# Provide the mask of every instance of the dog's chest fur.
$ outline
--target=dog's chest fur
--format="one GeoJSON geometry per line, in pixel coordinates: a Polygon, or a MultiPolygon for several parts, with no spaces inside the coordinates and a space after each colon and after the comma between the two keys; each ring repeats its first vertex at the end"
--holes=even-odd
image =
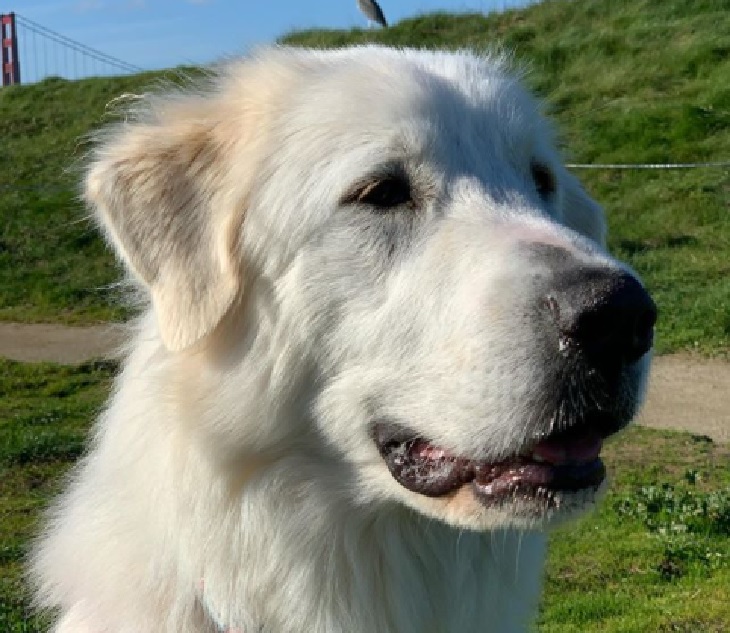
{"type": "Polygon", "coordinates": [[[256,533],[241,541],[240,564],[232,566],[230,558],[221,557],[220,565],[208,566],[204,591],[200,596],[207,612],[221,630],[293,633],[307,630],[362,633],[472,633],[525,631],[532,611],[524,605],[538,601],[545,537],[536,533],[496,532],[485,534],[463,532],[420,517],[402,508],[394,508],[392,513],[373,519],[366,511],[343,514],[342,508],[330,508],[324,517],[313,514],[321,510],[321,500],[308,507],[307,501],[269,497],[268,507],[251,507],[263,520],[255,524],[256,533]],[[273,531],[269,519],[290,527],[273,531]],[[273,551],[280,559],[271,560],[273,551]]]}

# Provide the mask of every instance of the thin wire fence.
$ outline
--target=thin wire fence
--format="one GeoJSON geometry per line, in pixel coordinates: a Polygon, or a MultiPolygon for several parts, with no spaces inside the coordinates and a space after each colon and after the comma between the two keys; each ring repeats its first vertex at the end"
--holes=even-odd
{"type": "MultiPolygon", "coordinates": [[[[567,163],[566,168],[580,170],[620,170],[624,171],[631,170],[677,170],[700,169],[730,169],[730,161],[712,161],[708,162],[682,163],[567,163]]],[[[52,195],[66,193],[75,195],[79,191],[68,186],[48,184],[28,184],[4,183],[0,182],[0,193],[30,193],[52,195]]]]}
{"type": "Polygon", "coordinates": [[[730,161],[711,161],[709,162],[666,163],[569,163],[565,166],[571,169],[595,169],[618,170],[660,170],[664,169],[673,170],[704,168],[730,168],[730,161]]]}

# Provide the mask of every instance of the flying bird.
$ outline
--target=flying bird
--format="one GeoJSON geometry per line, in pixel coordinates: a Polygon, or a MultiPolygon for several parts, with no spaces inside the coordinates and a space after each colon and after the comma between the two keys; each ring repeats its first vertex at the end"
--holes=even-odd
{"type": "Polygon", "coordinates": [[[383,12],[376,0],[357,0],[357,6],[368,19],[369,23],[374,22],[383,27],[387,27],[387,22],[383,12]]]}

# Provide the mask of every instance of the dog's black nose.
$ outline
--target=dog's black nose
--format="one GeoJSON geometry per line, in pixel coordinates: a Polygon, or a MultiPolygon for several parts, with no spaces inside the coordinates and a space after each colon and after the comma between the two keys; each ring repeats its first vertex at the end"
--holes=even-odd
{"type": "Polygon", "coordinates": [[[649,295],[635,277],[623,272],[584,269],[563,279],[562,283],[547,296],[546,304],[555,320],[563,345],[580,349],[589,362],[597,368],[608,371],[619,368],[624,364],[634,363],[651,349],[653,342],[653,331],[657,316],[656,306],[649,295]]]}

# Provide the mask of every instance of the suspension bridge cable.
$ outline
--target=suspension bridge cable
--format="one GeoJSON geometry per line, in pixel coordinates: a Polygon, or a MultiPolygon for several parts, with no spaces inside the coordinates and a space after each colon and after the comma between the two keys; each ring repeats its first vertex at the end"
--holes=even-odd
{"type": "Polygon", "coordinates": [[[92,48],[45,27],[27,18],[16,13],[16,19],[18,24],[33,32],[34,36],[37,34],[46,39],[58,44],[69,48],[81,54],[86,58],[90,58],[103,64],[117,68],[126,72],[144,72],[143,68],[126,62],[122,60],[92,48]]]}
{"type": "Polygon", "coordinates": [[[45,27],[23,16],[16,14],[16,20],[21,24],[35,33],[52,40],[56,43],[64,45],[90,57],[94,58],[103,63],[116,66],[130,72],[142,72],[144,69],[92,48],[45,27]]]}
{"type": "MultiPolygon", "coordinates": [[[[23,52],[23,59],[26,60],[28,59],[28,45],[29,47],[28,40],[24,34],[21,39],[22,46],[23,52]]],[[[22,76],[22,68],[21,70],[21,78],[22,76]]]]}

